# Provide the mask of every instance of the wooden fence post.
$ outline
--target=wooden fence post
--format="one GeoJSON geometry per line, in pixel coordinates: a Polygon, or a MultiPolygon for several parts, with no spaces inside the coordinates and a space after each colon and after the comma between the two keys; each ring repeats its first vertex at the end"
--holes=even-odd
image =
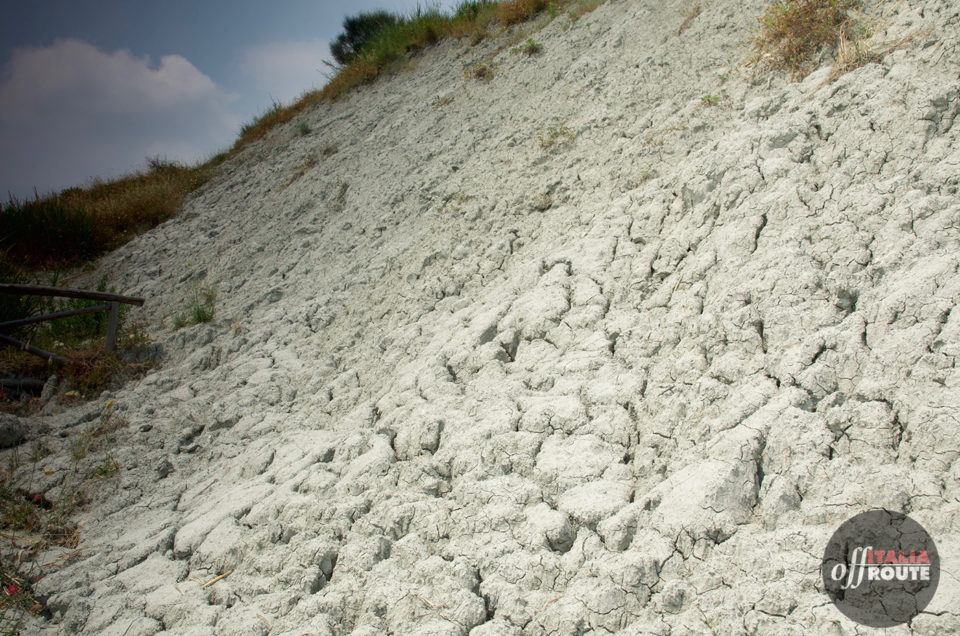
{"type": "Polygon", "coordinates": [[[115,301],[110,303],[110,307],[108,319],[105,348],[106,352],[112,352],[115,347],[116,335],[118,323],[119,303],[115,301]]]}

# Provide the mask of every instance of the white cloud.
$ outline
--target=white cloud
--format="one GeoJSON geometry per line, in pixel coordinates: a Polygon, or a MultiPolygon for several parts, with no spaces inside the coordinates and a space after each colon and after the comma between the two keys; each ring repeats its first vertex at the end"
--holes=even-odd
{"type": "Polygon", "coordinates": [[[268,106],[270,98],[283,103],[289,103],[306,91],[324,86],[329,71],[323,60],[331,60],[328,41],[319,39],[304,41],[293,41],[272,43],[249,48],[243,54],[240,67],[242,72],[253,80],[255,89],[261,92],[268,106]]]}
{"type": "Polygon", "coordinates": [[[237,134],[241,121],[227,106],[234,98],[180,55],[163,56],[155,66],[148,57],[137,57],[125,50],[108,53],[77,39],[64,39],[43,48],[16,49],[0,76],[0,186],[21,196],[35,185],[43,192],[82,183],[94,176],[114,176],[143,166],[145,156],[159,154],[182,161],[194,161],[228,145],[237,134]]]}

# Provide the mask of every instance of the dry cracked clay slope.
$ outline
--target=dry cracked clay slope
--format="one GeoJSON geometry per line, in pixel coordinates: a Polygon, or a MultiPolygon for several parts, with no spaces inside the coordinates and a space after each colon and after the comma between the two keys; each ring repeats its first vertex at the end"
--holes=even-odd
{"type": "MultiPolygon", "coordinates": [[[[799,82],[744,69],[751,32],[765,1],[715,0],[681,32],[683,8],[668,2],[611,0],[575,22],[562,15],[535,36],[544,44],[539,56],[511,55],[505,38],[474,47],[445,43],[415,59],[415,67],[305,114],[249,149],[187,205],[185,213],[103,259],[116,287],[149,298],[142,314],[167,354],[156,371],[97,402],[37,418],[53,449],[109,409],[122,425],[109,452],[120,468],[80,513],[80,550],[36,584],[52,614],[29,625],[43,634],[472,634],[690,633],[843,634],[868,631],[841,615],[824,594],[818,571],[825,544],[839,524],[869,507],[899,510],[920,521],[936,541],[944,564],[939,589],[925,613],[889,633],[943,634],[960,630],[960,533],[960,311],[960,139],[960,8],[948,0],[867,3],[877,49],[895,42],[878,60],[830,81],[830,59],[799,82]],[[216,320],[176,331],[165,326],[198,284],[218,290],[216,320]],[[463,71],[479,62],[495,70],[486,83],[463,71]]],[[[38,463],[39,487],[55,493],[72,458],[61,448],[38,463]]]]}

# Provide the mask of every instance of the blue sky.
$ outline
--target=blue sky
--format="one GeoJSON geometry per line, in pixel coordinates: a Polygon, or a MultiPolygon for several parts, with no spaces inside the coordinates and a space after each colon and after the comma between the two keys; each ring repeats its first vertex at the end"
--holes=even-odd
{"type": "MultiPolygon", "coordinates": [[[[232,144],[242,126],[277,101],[287,104],[306,90],[324,85],[330,42],[339,34],[344,17],[366,10],[385,9],[404,14],[416,9],[418,0],[276,0],[272,2],[247,0],[134,0],[37,0],[5,4],[0,11],[0,194],[5,201],[8,192],[22,199],[37,189],[42,194],[89,182],[93,177],[109,178],[144,167],[147,156],[187,162],[202,160],[232,144]]],[[[456,5],[455,0],[419,3],[444,8],[456,5]]]]}

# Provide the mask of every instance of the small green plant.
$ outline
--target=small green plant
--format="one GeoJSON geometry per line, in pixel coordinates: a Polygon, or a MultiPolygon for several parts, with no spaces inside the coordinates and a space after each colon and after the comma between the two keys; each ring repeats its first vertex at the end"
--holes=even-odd
{"type": "Polygon", "coordinates": [[[575,136],[574,131],[568,127],[564,120],[549,126],[540,139],[540,147],[544,150],[548,150],[558,148],[573,143],[575,136]]]}
{"type": "Polygon", "coordinates": [[[758,20],[757,31],[752,42],[755,53],[753,63],[777,70],[787,70],[793,79],[799,78],[808,71],[815,55],[823,46],[837,43],[851,18],[849,12],[857,6],[858,0],[777,0],[758,20]]]}
{"type": "Polygon", "coordinates": [[[308,135],[311,131],[310,126],[305,122],[301,122],[298,126],[298,133],[300,136],[304,136],[308,135]]]}
{"type": "Polygon", "coordinates": [[[173,320],[173,329],[178,330],[187,326],[210,322],[215,314],[215,304],[217,293],[215,288],[209,285],[196,285],[189,299],[186,311],[178,313],[173,320]]]}
{"type": "Polygon", "coordinates": [[[488,83],[492,80],[495,74],[495,68],[494,66],[482,63],[478,63],[465,70],[465,77],[474,79],[488,83]]]}
{"type": "Polygon", "coordinates": [[[638,174],[636,179],[628,182],[629,189],[635,189],[657,176],[653,168],[648,166],[638,174]]]}
{"type": "Polygon", "coordinates": [[[708,94],[701,97],[700,104],[701,107],[711,107],[718,106],[721,101],[721,97],[714,95],[708,94]]]}
{"type": "Polygon", "coordinates": [[[80,461],[86,457],[93,441],[92,437],[87,431],[77,436],[77,438],[73,440],[72,450],[72,456],[75,461],[80,461]]]}
{"type": "Polygon", "coordinates": [[[97,479],[106,479],[116,474],[121,468],[118,462],[110,456],[108,455],[107,459],[103,462],[95,467],[91,472],[91,477],[97,479]]]}
{"type": "Polygon", "coordinates": [[[541,52],[543,47],[541,42],[535,40],[530,38],[523,44],[510,50],[511,55],[522,54],[528,56],[532,56],[541,52]]]}
{"type": "Polygon", "coordinates": [[[443,96],[435,99],[432,103],[432,109],[437,110],[453,102],[453,98],[450,96],[443,96]]]}

